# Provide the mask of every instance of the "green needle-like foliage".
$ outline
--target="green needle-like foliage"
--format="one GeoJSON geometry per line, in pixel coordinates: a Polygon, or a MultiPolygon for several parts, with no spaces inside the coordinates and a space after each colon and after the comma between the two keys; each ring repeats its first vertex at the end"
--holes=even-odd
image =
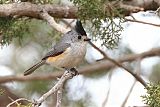
{"type": "Polygon", "coordinates": [[[110,1],[102,0],[69,0],[72,1],[78,8],[78,16],[81,20],[85,20],[87,19],[92,23],[92,27],[90,30],[91,35],[92,35],[94,40],[101,39],[102,41],[102,45],[106,46],[108,48],[113,48],[118,45],[118,43],[120,39],[121,32],[123,29],[121,25],[121,22],[123,22],[122,14],[121,13],[121,9],[116,7],[114,7],[108,2],[110,1]],[[114,19],[116,18],[114,17],[119,17],[119,23],[115,23],[114,19]],[[104,24],[105,22],[105,26],[104,24]]]}
{"type": "MultiPolygon", "coordinates": [[[[121,24],[123,21],[123,15],[121,14],[122,10],[117,5],[117,7],[112,5],[109,0],[69,0],[72,1],[78,8],[78,12],[77,14],[78,18],[84,21],[88,20],[91,24],[91,27],[88,28],[89,31],[93,40],[98,40],[99,38],[102,42],[102,45],[106,46],[108,48],[113,48],[117,46],[120,39],[121,32],[123,29],[121,25],[121,24]],[[118,23],[115,23],[115,20],[117,16],[118,18],[118,23]]],[[[27,19],[21,18],[17,19],[9,17],[1,17],[0,20],[0,38],[2,35],[2,39],[1,43],[2,45],[11,43],[11,41],[15,38],[17,38],[19,42],[21,42],[26,34],[27,33],[32,33],[27,29],[29,29],[29,25],[28,22],[30,19],[25,20],[27,19]]],[[[56,0],[21,0],[21,2],[28,1],[32,3],[39,4],[54,3],[58,1],[56,0]]],[[[1,4],[14,2],[11,0],[0,0],[0,2],[1,4]]]]}
{"type": "Polygon", "coordinates": [[[2,36],[2,40],[1,43],[2,45],[6,44],[10,44],[10,42],[11,42],[13,38],[18,38],[18,39],[20,42],[23,36],[26,32],[29,32],[28,27],[28,23],[27,25],[28,20],[22,19],[16,19],[9,17],[0,17],[0,32],[2,36]]]}
{"type": "Polygon", "coordinates": [[[151,107],[160,107],[160,84],[159,83],[157,84],[149,83],[147,89],[146,87],[147,91],[147,94],[142,96],[143,100],[145,103],[146,104],[150,106],[151,107]]]}

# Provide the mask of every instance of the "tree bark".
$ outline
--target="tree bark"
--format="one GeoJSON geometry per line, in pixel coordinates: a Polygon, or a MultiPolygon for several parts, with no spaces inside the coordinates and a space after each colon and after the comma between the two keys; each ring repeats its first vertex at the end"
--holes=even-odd
{"type": "MultiPolygon", "coordinates": [[[[43,4],[45,5],[39,4],[35,4],[28,2],[22,2],[20,3],[2,4],[0,4],[0,17],[9,17],[7,16],[16,17],[20,17],[25,16],[33,18],[41,19],[40,14],[43,9],[47,11],[52,17],[59,18],[73,18],[71,19],[77,18],[77,16],[78,8],[74,6],[63,6],[52,4],[43,4]]],[[[137,12],[143,10],[155,10],[160,6],[160,2],[157,0],[154,1],[150,0],[132,0],[130,1],[120,2],[114,3],[116,2],[111,2],[111,4],[112,6],[121,8],[125,9],[124,14],[124,15],[128,15],[133,12],[137,12]],[[142,2],[143,1],[145,2],[142,2]]]]}
{"type": "Polygon", "coordinates": [[[51,16],[59,18],[76,18],[77,16],[76,17],[77,8],[73,6],[62,6],[50,4],[40,5],[34,4],[27,2],[22,2],[20,3],[5,4],[1,4],[0,7],[0,17],[10,17],[8,16],[15,17],[13,16],[17,17],[28,16],[26,17],[36,18],[40,19],[40,15],[39,15],[44,8],[51,16]]]}

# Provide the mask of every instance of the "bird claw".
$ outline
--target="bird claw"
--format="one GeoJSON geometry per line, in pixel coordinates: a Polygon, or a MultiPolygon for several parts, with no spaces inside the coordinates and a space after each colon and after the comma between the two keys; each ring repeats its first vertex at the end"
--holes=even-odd
{"type": "Polygon", "coordinates": [[[69,69],[65,68],[64,69],[68,72],[66,73],[71,73],[72,75],[70,79],[72,79],[74,76],[79,75],[78,71],[74,68],[69,69]]]}
{"type": "Polygon", "coordinates": [[[72,74],[72,78],[77,75],[79,75],[78,71],[74,68],[71,68],[70,70],[72,74]]]}
{"type": "Polygon", "coordinates": [[[34,99],[33,102],[33,103],[35,107],[38,107],[42,104],[40,103],[34,99]]]}

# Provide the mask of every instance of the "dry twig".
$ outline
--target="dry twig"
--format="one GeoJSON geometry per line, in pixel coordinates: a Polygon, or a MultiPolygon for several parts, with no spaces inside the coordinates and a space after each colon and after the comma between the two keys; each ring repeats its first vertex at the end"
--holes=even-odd
{"type": "Polygon", "coordinates": [[[131,19],[125,18],[125,21],[135,22],[138,23],[150,25],[158,27],[160,27],[160,24],[155,24],[146,22],[133,19],[131,19]]]}
{"type": "Polygon", "coordinates": [[[31,103],[33,102],[25,98],[20,98],[8,104],[6,107],[10,107],[14,104],[20,101],[26,101],[30,103],[31,103]]]}
{"type": "MultiPolygon", "coordinates": [[[[65,81],[66,81],[76,75],[72,74],[74,73],[70,71],[69,73],[69,71],[65,71],[61,78],[59,80],[54,87],[53,87],[47,92],[40,97],[34,104],[36,104],[35,107],[40,107],[38,106],[42,104],[41,103],[45,101],[46,99],[47,98],[52,94],[56,93],[59,89],[61,89],[65,81]]],[[[60,104],[59,101],[58,103],[60,104]]],[[[59,107],[61,106],[56,106],[59,107]]]]}
{"type": "Polygon", "coordinates": [[[125,107],[126,103],[127,103],[128,99],[132,92],[135,85],[137,81],[135,79],[126,97],[121,106],[121,107],[125,107]]]}
{"type": "MultiPolygon", "coordinates": [[[[6,17],[11,16],[9,17],[20,16],[18,17],[26,16],[28,17],[40,19],[39,13],[41,9],[45,9],[52,17],[61,18],[71,18],[69,19],[77,18],[77,16],[78,8],[74,6],[65,6],[49,4],[43,4],[45,5],[39,4],[35,4],[28,2],[21,2],[19,3],[14,3],[4,4],[0,4],[0,17],[6,17]]],[[[118,5],[113,3],[113,7],[118,7],[123,8],[127,11],[123,13],[126,15],[127,15],[131,12],[137,12],[143,10],[143,7],[135,6],[135,5],[121,4],[118,5]]],[[[152,7],[149,7],[145,9],[149,10],[152,9],[150,8],[152,7]]],[[[151,2],[147,5],[152,5],[153,2],[151,2]]],[[[108,8],[105,9],[108,10],[108,8]]],[[[139,4],[138,2],[137,4],[139,4]]]]}
{"type": "Polygon", "coordinates": [[[63,86],[63,84],[57,92],[57,98],[56,107],[61,107],[62,100],[62,96],[63,86]]]}
{"type": "Polygon", "coordinates": [[[48,14],[47,11],[43,9],[40,13],[41,18],[47,21],[49,24],[50,25],[55,29],[60,32],[64,34],[66,33],[71,29],[67,29],[63,27],[59,24],[57,23],[56,22],[53,17],[48,14]]]}
{"type": "Polygon", "coordinates": [[[111,81],[112,73],[111,71],[108,75],[109,86],[108,84],[108,86],[109,88],[107,92],[106,97],[103,102],[102,105],[102,107],[106,107],[106,105],[108,101],[110,93],[110,88],[111,90],[110,86],[111,88],[111,81]]]}
{"type": "MultiPolygon", "coordinates": [[[[125,107],[126,103],[127,103],[128,99],[130,96],[133,90],[134,86],[135,86],[137,81],[136,80],[135,78],[134,82],[131,87],[124,101],[123,102],[121,107],[125,107]]],[[[137,69],[136,67],[135,72],[138,74],[136,75],[140,75],[141,69],[141,58],[137,59],[137,69]]]]}
{"type": "MultiPolygon", "coordinates": [[[[59,72],[54,71],[56,72],[49,74],[42,75],[44,74],[34,75],[27,76],[25,77],[21,75],[17,75],[5,76],[0,77],[0,83],[3,83],[15,81],[23,82],[37,80],[52,80],[58,78],[56,77],[61,77],[62,73],[63,75],[63,70],[62,72],[58,71],[59,72]]],[[[96,72],[98,71],[105,70],[115,67],[115,64],[114,64],[106,59],[103,60],[90,65],[87,65],[82,68],[78,69],[79,73],[82,74],[88,74],[92,73],[96,71],[96,72]]],[[[138,54],[132,54],[123,56],[120,58],[115,60],[118,62],[121,63],[127,62],[131,62],[136,60],[140,58],[142,59],[156,56],[160,56],[160,48],[155,48],[153,49],[152,49],[148,51],[138,54]]]]}
{"type": "Polygon", "coordinates": [[[110,61],[119,67],[122,68],[128,72],[133,76],[145,87],[147,86],[146,82],[138,75],[133,72],[129,69],[119,62],[107,56],[108,55],[104,53],[106,52],[104,52],[98,48],[98,47],[94,45],[94,48],[100,52],[104,57],[104,59],[106,59],[110,61]]]}

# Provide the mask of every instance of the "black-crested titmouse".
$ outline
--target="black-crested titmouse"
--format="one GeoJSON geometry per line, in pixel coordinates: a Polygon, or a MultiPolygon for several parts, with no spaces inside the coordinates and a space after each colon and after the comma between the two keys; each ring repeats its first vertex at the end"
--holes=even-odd
{"type": "Polygon", "coordinates": [[[60,41],[54,45],[48,53],[43,57],[41,61],[34,65],[30,68],[24,72],[24,75],[28,75],[35,71],[36,69],[44,64],[48,64],[53,66],[57,68],[60,68],[71,69],[78,65],[84,58],[86,53],[86,49],[87,41],[91,40],[88,37],[87,39],[87,35],[80,21],[78,20],[77,20],[75,28],[63,35],[60,41]]]}

